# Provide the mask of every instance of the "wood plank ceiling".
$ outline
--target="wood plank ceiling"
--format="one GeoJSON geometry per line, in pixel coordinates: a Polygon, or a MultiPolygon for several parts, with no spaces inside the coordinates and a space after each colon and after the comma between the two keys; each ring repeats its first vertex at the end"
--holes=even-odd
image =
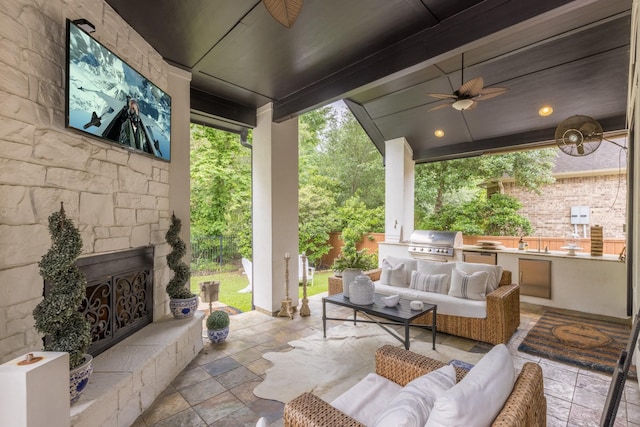
{"type": "Polygon", "coordinates": [[[255,109],[271,101],[276,121],[282,121],[343,98],[383,156],[385,140],[406,137],[418,163],[480,154],[551,141],[558,122],[577,113],[596,118],[607,132],[625,129],[631,0],[306,0],[294,25],[289,30],[273,19],[259,0],[137,0],[106,0],[116,11],[169,62],[193,73],[191,105],[192,120],[236,132],[255,126],[255,109]],[[458,111],[450,107],[428,111],[443,102],[426,93],[453,93],[464,81],[483,76],[485,85],[505,87],[510,91],[495,98],[483,100],[472,111],[458,111]],[[550,104],[555,113],[547,117],[538,116],[539,107],[550,104]],[[443,129],[445,137],[435,137],[434,130],[443,129]]]}

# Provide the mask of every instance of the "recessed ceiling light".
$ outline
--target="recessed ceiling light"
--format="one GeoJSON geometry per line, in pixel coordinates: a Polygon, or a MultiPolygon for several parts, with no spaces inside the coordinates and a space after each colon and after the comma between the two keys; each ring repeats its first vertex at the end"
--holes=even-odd
{"type": "Polygon", "coordinates": [[[439,138],[443,137],[445,135],[444,131],[440,129],[437,129],[434,131],[434,135],[439,138]]]}
{"type": "Polygon", "coordinates": [[[541,107],[538,112],[539,115],[545,117],[551,115],[553,112],[553,108],[550,106],[546,106],[541,107]]]}

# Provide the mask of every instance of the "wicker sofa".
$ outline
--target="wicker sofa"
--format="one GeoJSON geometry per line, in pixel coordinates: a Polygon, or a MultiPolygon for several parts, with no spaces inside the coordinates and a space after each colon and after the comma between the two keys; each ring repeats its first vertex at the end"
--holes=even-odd
{"type": "MultiPolygon", "coordinates": [[[[537,427],[546,425],[546,400],[544,393],[542,370],[538,363],[528,362],[523,366],[507,399],[491,425],[505,427],[537,427]]],[[[284,427],[304,427],[308,426],[321,427],[347,426],[354,427],[364,426],[360,422],[337,409],[311,393],[303,393],[285,405],[284,412],[284,427]]],[[[375,357],[376,373],[381,376],[398,384],[403,387],[416,378],[442,367],[444,363],[395,346],[386,345],[377,350],[375,357]]],[[[456,367],[456,381],[460,381],[468,372],[456,367]]]]}
{"type": "MultiPolygon", "coordinates": [[[[486,296],[486,308],[487,316],[483,318],[476,318],[441,314],[437,313],[437,331],[446,333],[492,344],[507,343],[520,324],[520,304],[519,285],[512,283],[512,275],[510,271],[503,269],[500,285],[497,289],[486,296]]],[[[342,292],[342,279],[338,277],[329,277],[328,286],[328,294],[331,295],[342,292]]],[[[365,272],[373,281],[380,280],[381,268],[365,272]]],[[[416,323],[428,325],[432,324],[432,313],[428,314],[416,320],[416,323]]]]}

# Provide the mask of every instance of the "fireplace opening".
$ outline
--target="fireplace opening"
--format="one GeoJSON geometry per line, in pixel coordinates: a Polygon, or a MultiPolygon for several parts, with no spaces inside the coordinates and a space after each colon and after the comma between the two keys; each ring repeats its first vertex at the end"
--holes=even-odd
{"type": "MultiPolygon", "coordinates": [[[[94,357],[151,323],[153,318],[153,293],[154,249],[151,245],[138,248],[110,253],[80,257],[75,264],[85,274],[87,281],[85,298],[79,310],[90,321],[92,342],[88,352],[94,357]]],[[[48,283],[45,282],[45,296],[49,292],[48,283]]]]}

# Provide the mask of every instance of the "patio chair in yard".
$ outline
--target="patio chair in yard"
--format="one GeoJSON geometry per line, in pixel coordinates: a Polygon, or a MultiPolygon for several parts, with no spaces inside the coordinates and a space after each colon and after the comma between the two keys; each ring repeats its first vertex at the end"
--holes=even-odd
{"type": "Polygon", "coordinates": [[[244,273],[248,277],[249,283],[246,287],[238,291],[240,293],[248,293],[252,292],[252,262],[246,258],[242,258],[242,263],[244,271],[244,273]]]}
{"type": "MultiPolygon", "coordinates": [[[[306,263],[307,273],[306,272],[307,283],[309,286],[313,285],[313,277],[315,272],[315,268],[308,265],[308,259],[307,257],[306,263]]],[[[302,254],[300,254],[298,258],[298,282],[301,283],[303,279],[303,268],[302,254]]]]}

